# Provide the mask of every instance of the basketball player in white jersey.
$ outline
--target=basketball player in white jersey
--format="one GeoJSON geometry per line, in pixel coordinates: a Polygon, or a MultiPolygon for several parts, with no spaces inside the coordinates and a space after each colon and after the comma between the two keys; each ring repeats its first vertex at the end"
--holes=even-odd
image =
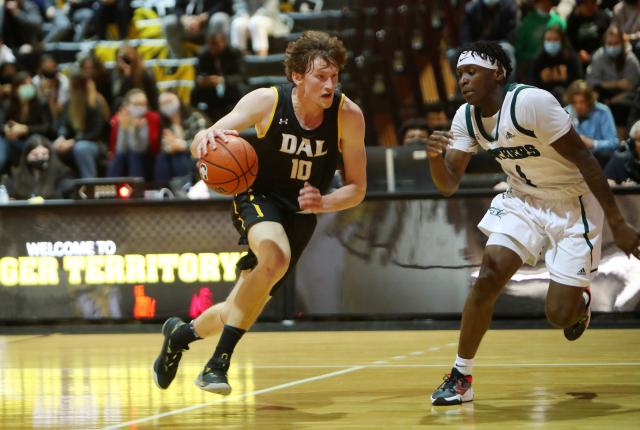
{"type": "Polygon", "coordinates": [[[466,101],[456,112],[450,132],[434,132],[428,139],[427,150],[432,177],[439,191],[448,197],[457,190],[471,156],[481,148],[493,154],[508,177],[509,189],[494,198],[479,227],[488,237],[478,278],[469,293],[463,311],[458,351],[453,370],[431,396],[432,405],[451,405],[473,401],[472,376],[473,361],[483,336],[489,327],[495,301],[508,281],[524,263],[533,265],[543,257],[551,277],[545,307],[547,318],[555,326],[563,328],[565,337],[570,341],[579,338],[588,326],[590,318],[590,294],[588,287],[598,268],[602,238],[603,220],[607,219],[617,246],[627,254],[640,258],[640,233],[623,219],[597,161],[585,146],[572,126],[568,115],[550,93],[538,88],[515,84],[505,85],[511,69],[508,58],[498,43],[481,41],[472,44],[462,51],[457,62],[458,83],[466,101]]]}

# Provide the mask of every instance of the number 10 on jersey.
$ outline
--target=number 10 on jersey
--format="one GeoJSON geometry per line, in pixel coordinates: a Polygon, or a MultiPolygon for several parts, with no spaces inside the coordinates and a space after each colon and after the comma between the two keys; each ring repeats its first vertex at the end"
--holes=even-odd
{"type": "Polygon", "coordinates": [[[291,178],[294,179],[305,181],[309,179],[311,175],[312,162],[307,160],[293,159],[292,160],[291,178]]]}

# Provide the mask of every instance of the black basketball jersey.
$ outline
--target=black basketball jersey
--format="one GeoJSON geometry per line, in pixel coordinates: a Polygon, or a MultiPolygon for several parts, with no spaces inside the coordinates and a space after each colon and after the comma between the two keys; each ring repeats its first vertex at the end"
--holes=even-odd
{"type": "Polygon", "coordinates": [[[290,83],[273,88],[277,93],[277,99],[266,134],[259,135],[255,147],[259,161],[258,175],[251,188],[254,192],[272,196],[293,210],[299,210],[298,199],[299,192],[306,182],[319,189],[322,195],[326,193],[334,176],[339,158],[340,120],[340,112],[345,96],[336,91],[330,108],[325,110],[323,121],[320,126],[312,130],[302,129],[295,115],[292,100],[293,84],[290,83]]]}

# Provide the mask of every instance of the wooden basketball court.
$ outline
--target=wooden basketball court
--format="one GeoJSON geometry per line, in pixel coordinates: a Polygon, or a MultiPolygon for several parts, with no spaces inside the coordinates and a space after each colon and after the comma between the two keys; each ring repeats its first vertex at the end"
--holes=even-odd
{"type": "Polygon", "coordinates": [[[409,429],[432,428],[497,429],[625,429],[640,428],[640,330],[590,330],[585,338],[573,343],[565,341],[560,330],[505,330],[489,332],[481,348],[474,374],[475,402],[455,407],[431,407],[428,397],[450,368],[456,352],[457,331],[393,331],[248,333],[237,349],[229,379],[235,391],[227,398],[200,391],[192,382],[214,348],[214,341],[198,341],[184,356],[177,379],[167,391],[157,390],[152,381],[150,367],[161,345],[161,334],[128,334],[12,336],[0,336],[0,429],[137,429],[148,428],[181,429],[409,429]]]}

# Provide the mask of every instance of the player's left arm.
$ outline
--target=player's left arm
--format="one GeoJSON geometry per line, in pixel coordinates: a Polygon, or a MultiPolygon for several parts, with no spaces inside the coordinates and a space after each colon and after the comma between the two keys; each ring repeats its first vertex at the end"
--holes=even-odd
{"type": "Polygon", "coordinates": [[[605,213],[616,243],[627,255],[632,254],[640,260],[640,233],[632,226],[626,222],[620,212],[600,165],[589,149],[585,146],[575,129],[571,127],[567,133],[550,145],[565,158],[576,165],[588,186],[601,205],[605,213]]]}
{"type": "Polygon", "coordinates": [[[346,98],[342,107],[340,129],[341,127],[341,145],[345,176],[344,185],[329,194],[322,196],[317,188],[313,187],[307,183],[300,191],[299,204],[301,209],[313,212],[331,212],[343,210],[356,206],[364,199],[366,191],[366,154],[364,142],[365,128],[364,118],[361,110],[355,103],[346,98]]]}

